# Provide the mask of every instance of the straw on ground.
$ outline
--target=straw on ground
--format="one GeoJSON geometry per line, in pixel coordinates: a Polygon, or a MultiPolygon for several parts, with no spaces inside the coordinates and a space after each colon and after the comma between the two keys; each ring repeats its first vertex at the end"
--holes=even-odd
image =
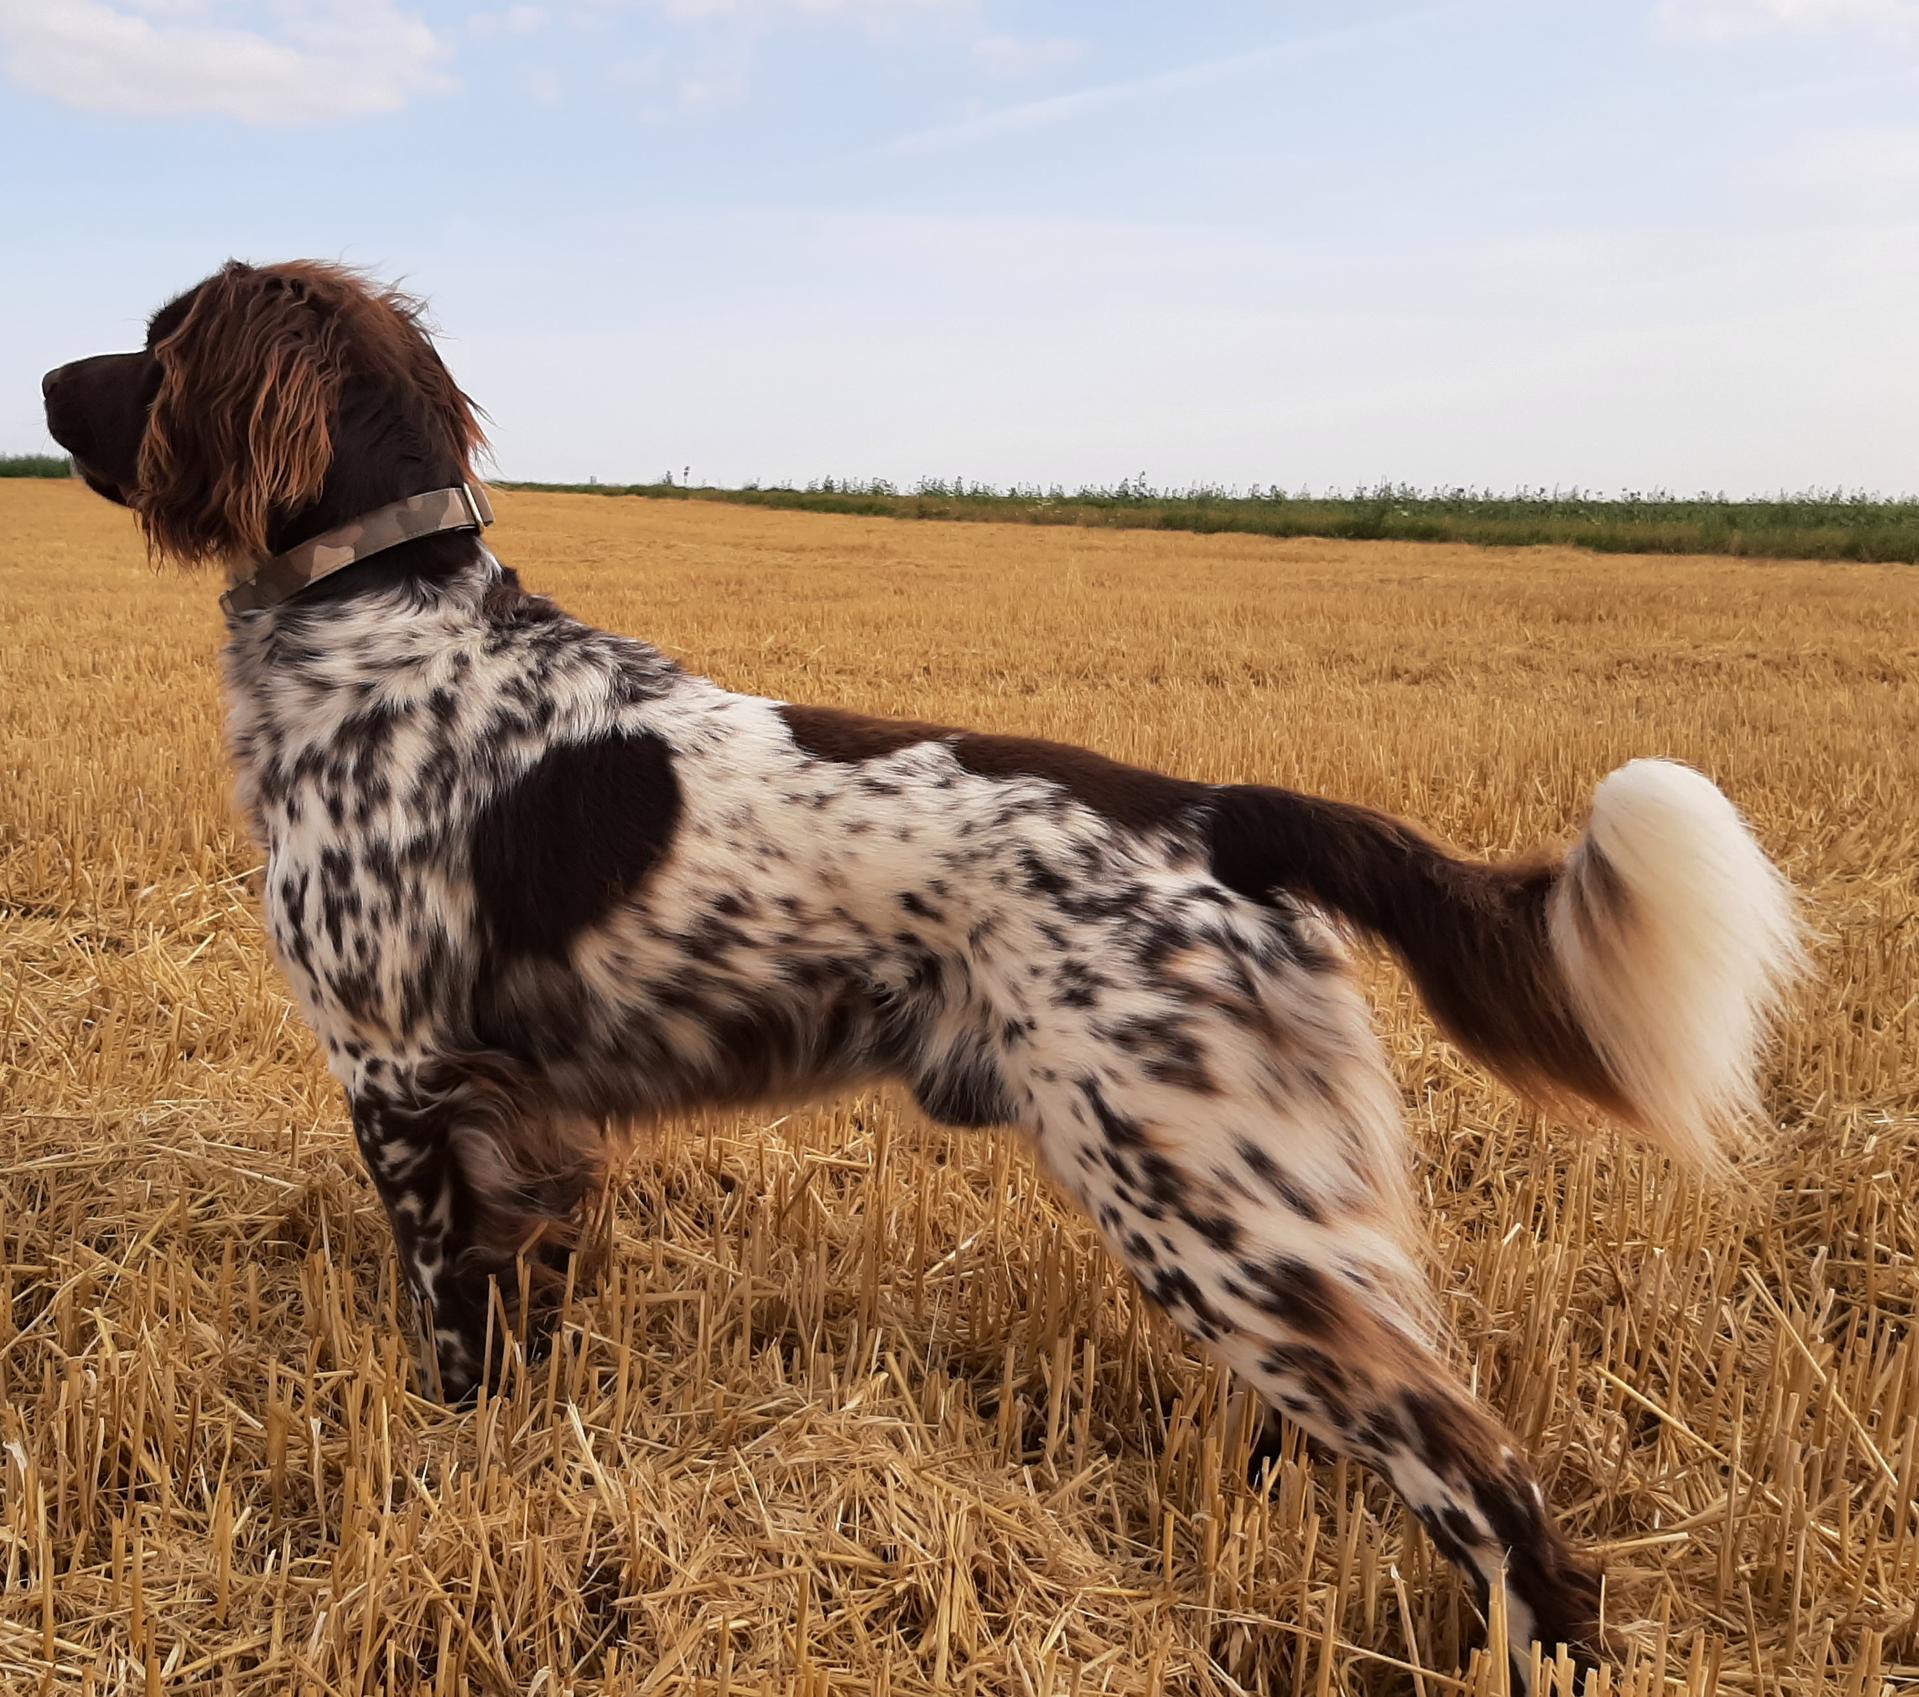
{"type": "MultiPolygon", "coordinates": [[[[897,1097],[664,1128],[644,1141],[601,1212],[606,1280],[573,1299],[557,1353],[475,1413],[449,1413],[412,1395],[388,1236],[329,1083],[267,960],[252,908],[256,861],[225,800],[212,584],[148,574],[126,517],[67,484],[0,489],[0,582],[12,635],[0,750],[0,1690],[247,1692],[1454,1692],[1470,1620],[1458,1585],[1383,1490],[1293,1449],[1261,1486],[1244,1478],[1251,1412],[1147,1311],[1010,1140],[929,1128],[897,1097]]],[[[1907,570],[874,521],[682,504],[506,495],[496,542],[535,585],[744,689],[1062,738],[1205,778],[1274,780],[1412,813],[1469,849],[1498,854],[1568,831],[1597,776],[1640,752],[1690,759],[1723,783],[1802,887],[1826,942],[1767,1083],[1778,1145],[1735,1191],[1708,1195],[1637,1151],[1542,1121],[1455,1056],[1389,970],[1368,970],[1397,1062],[1442,1297],[1478,1386],[1529,1444],[1572,1531],[1608,1552],[1611,1615],[1639,1645],[1616,1690],[1870,1694],[1919,1677],[1919,898],[1919,581],[1907,570]]],[[[1503,1658],[1481,1658],[1462,1688],[1497,1690],[1503,1658]]]]}

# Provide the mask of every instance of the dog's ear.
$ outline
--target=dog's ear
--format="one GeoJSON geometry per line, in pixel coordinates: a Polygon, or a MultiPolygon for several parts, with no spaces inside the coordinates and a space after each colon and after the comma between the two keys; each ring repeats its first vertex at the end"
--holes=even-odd
{"type": "Polygon", "coordinates": [[[200,287],[183,322],[152,348],[162,373],[142,444],[134,505],[153,551],[187,561],[265,558],[272,516],[309,505],[320,496],[334,453],[333,432],[344,374],[343,327],[336,309],[301,276],[232,262],[200,287]]]}

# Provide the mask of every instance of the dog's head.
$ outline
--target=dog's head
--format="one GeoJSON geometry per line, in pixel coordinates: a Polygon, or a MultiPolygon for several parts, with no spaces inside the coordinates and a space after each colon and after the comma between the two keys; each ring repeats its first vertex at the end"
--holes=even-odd
{"type": "Polygon", "coordinates": [[[91,488],[135,511],[153,552],[185,561],[256,561],[328,528],[405,496],[469,481],[483,439],[474,407],[449,376],[423,326],[419,302],[336,266],[307,261],[259,267],[233,262],[155,314],[142,351],[85,358],[51,370],[42,381],[49,429],[91,488]]]}

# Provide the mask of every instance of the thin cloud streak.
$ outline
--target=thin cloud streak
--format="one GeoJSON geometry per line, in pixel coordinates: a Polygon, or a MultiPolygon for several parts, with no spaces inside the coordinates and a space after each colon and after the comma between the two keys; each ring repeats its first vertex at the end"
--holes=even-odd
{"type": "Polygon", "coordinates": [[[1252,70],[1344,46],[1470,9],[1462,3],[1413,9],[1356,24],[1338,26],[1265,46],[1152,74],[1016,104],[905,135],[882,145],[880,151],[893,154],[926,153],[1059,123],[1150,96],[1221,82],[1252,70]]]}

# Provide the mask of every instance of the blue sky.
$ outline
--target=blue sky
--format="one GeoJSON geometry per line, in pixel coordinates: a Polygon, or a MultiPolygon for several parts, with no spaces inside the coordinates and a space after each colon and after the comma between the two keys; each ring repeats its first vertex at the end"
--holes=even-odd
{"type": "Polygon", "coordinates": [[[1919,0],[1468,0],[1459,4],[1021,4],[1009,0],[287,0],[0,0],[0,144],[10,162],[0,292],[0,450],[42,447],[36,378],[51,362],[136,343],[147,312],[225,258],[344,257],[428,294],[453,371],[490,412],[503,476],[630,479],[688,466],[704,482],[845,475],[1107,483],[1123,476],[1325,487],[1372,480],[1760,491],[1814,484],[1919,489],[1919,0]]]}

